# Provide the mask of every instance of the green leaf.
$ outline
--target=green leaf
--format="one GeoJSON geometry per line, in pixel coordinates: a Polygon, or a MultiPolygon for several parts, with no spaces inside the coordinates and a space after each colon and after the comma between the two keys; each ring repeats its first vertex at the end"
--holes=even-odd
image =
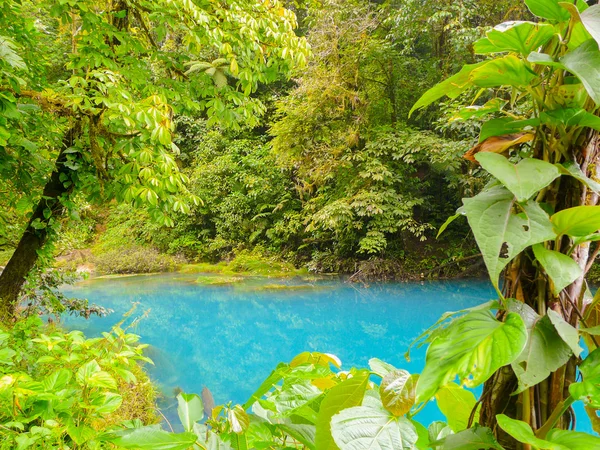
{"type": "Polygon", "coordinates": [[[362,406],[358,406],[342,410],[332,418],[331,427],[334,441],[341,450],[369,450],[373,449],[388,450],[412,450],[418,439],[416,430],[410,421],[403,417],[398,417],[388,414],[385,410],[362,406]]]}
{"type": "Polygon", "coordinates": [[[428,438],[429,442],[434,442],[439,441],[445,438],[452,433],[452,429],[445,422],[439,421],[435,421],[430,424],[427,430],[428,432],[428,438]]]}
{"type": "Polygon", "coordinates": [[[409,118],[415,110],[425,107],[445,96],[454,99],[464,92],[470,85],[469,77],[473,71],[487,63],[485,62],[481,62],[476,64],[464,65],[458,73],[447,79],[439,83],[424,93],[415,104],[414,104],[409,113],[409,118]]]}
{"type": "Polygon", "coordinates": [[[600,5],[597,4],[592,6],[580,14],[581,21],[586,29],[595,40],[600,44],[600,5]]]}
{"type": "Polygon", "coordinates": [[[78,445],[83,446],[83,444],[92,439],[96,436],[96,431],[92,428],[86,425],[81,425],[77,427],[71,418],[66,425],[66,430],[68,434],[74,442],[78,445]]]}
{"type": "Polygon", "coordinates": [[[121,395],[110,392],[106,392],[98,397],[98,400],[94,402],[95,409],[96,413],[103,415],[111,413],[115,411],[122,405],[123,399],[121,395]]]}
{"type": "Polygon", "coordinates": [[[577,76],[584,86],[590,96],[595,101],[596,105],[600,105],[600,52],[598,49],[598,44],[595,40],[591,39],[582,44],[574,50],[568,53],[559,60],[568,71],[577,76]]]}
{"type": "Polygon", "coordinates": [[[524,88],[529,86],[533,80],[537,78],[537,74],[531,71],[523,61],[514,55],[508,55],[502,58],[495,59],[488,61],[483,65],[473,70],[469,75],[469,81],[474,85],[480,87],[487,88],[503,86],[513,86],[519,88],[524,88]]]}
{"type": "Polygon", "coordinates": [[[583,400],[586,404],[595,408],[600,408],[600,349],[596,349],[588,355],[579,367],[583,379],[581,382],[573,383],[569,386],[569,391],[572,397],[578,400],[583,400]]]}
{"type": "Polygon", "coordinates": [[[554,214],[551,219],[555,231],[557,235],[561,235],[565,234],[571,236],[579,237],[593,234],[600,229],[600,206],[578,206],[571,208],[565,209],[554,214]]]}
{"type": "Polygon", "coordinates": [[[532,52],[528,55],[527,60],[528,62],[539,65],[552,67],[560,69],[564,69],[564,66],[560,63],[555,61],[552,56],[548,55],[549,54],[534,52],[532,52]]]}
{"type": "Polygon", "coordinates": [[[377,358],[371,358],[368,363],[369,367],[372,372],[376,374],[382,378],[386,376],[390,372],[396,370],[396,368],[390,364],[387,363],[377,358]]]}
{"type": "Polygon", "coordinates": [[[555,110],[544,112],[539,116],[542,123],[552,125],[558,125],[560,124],[569,127],[575,126],[591,128],[600,131],[600,117],[594,115],[581,108],[561,108],[555,110]]]}
{"type": "Polygon", "coordinates": [[[576,356],[579,356],[583,350],[579,344],[580,338],[577,329],[564,320],[561,315],[552,309],[548,309],[547,314],[550,320],[563,340],[571,349],[576,356]]]}
{"type": "Polygon", "coordinates": [[[410,411],[415,402],[415,391],[418,378],[418,375],[412,375],[405,370],[397,369],[387,374],[383,379],[380,385],[380,396],[384,408],[396,416],[402,416],[410,411]]]}
{"type": "Polygon", "coordinates": [[[476,399],[473,393],[463,388],[455,383],[449,383],[441,388],[435,395],[438,407],[447,419],[449,426],[454,433],[464,430],[468,427],[469,419],[477,403],[476,399]]]}
{"type": "Polygon", "coordinates": [[[600,448],[600,437],[587,433],[568,430],[553,429],[548,434],[546,438],[547,440],[559,445],[569,450],[588,450],[600,448]]]}
{"type": "Polygon", "coordinates": [[[492,283],[497,287],[500,274],[506,265],[519,253],[529,246],[552,239],[556,237],[547,214],[534,200],[518,206],[523,211],[518,214],[514,214],[515,199],[512,193],[502,186],[494,186],[483,191],[475,197],[463,199],[464,210],[489,272],[492,283]]]}
{"type": "Polygon", "coordinates": [[[250,419],[248,415],[244,409],[240,405],[236,405],[227,411],[227,418],[233,432],[237,434],[243,433],[249,428],[250,419]]]}
{"type": "Polygon", "coordinates": [[[99,365],[96,360],[92,360],[79,368],[76,374],[76,378],[77,382],[81,385],[85,385],[93,374],[101,371],[101,367],[99,365]]]}
{"type": "Polygon", "coordinates": [[[478,153],[475,157],[482,167],[496,178],[508,189],[516,196],[519,202],[524,202],[553,181],[560,176],[560,172],[558,168],[552,164],[538,159],[530,158],[524,158],[515,165],[510,162],[503,156],[499,154],[485,152],[487,153],[478,153]]]}
{"type": "Polygon", "coordinates": [[[505,322],[498,321],[490,311],[475,311],[456,320],[434,339],[427,351],[425,367],[419,379],[417,386],[417,402],[427,401],[436,394],[441,387],[453,381],[458,376],[461,382],[470,387],[478,386],[487,380],[498,368],[511,363],[520,355],[527,342],[527,331],[522,318],[517,313],[508,313],[505,322]]]}
{"type": "Polygon", "coordinates": [[[568,161],[562,164],[558,163],[556,165],[561,172],[563,174],[571,176],[579,181],[584,184],[593,191],[600,194],[600,183],[597,182],[589,178],[585,175],[576,161],[568,161]]]}
{"type": "Polygon", "coordinates": [[[22,69],[26,70],[27,68],[26,64],[19,54],[15,51],[17,47],[16,43],[11,39],[4,36],[0,36],[0,60],[4,60],[8,65],[16,69],[22,69]]]}
{"type": "Polygon", "coordinates": [[[533,250],[535,257],[553,283],[553,292],[556,296],[566,287],[580,277],[583,273],[581,268],[573,259],[566,255],[556,251],[546,249],[543,244],[537,244],[533,246],[533,250]]]}
{"type": "Polygon", "coordinates": [[[531,13],[538,17],[558,21],[564,21],[568,20],[570,16],[568,11],[562,8],[559,4],[561,0],[524,0],[531,13]]]}
{"type": "MultiPolygon", "coordinates": [[[[493,52],[515,52],[520,53],[524,56],[529,55],[532,51],[541,47],[547,43],[556,33],[555,28],[549,24],[544,24],[522,21],[513,21],[500,24],[495,27],[486,33],[487,38],[491,46],[486,49],[494,48],[493,52]]],[[[478,49],[477,43],[475,43],[475,52],[480,53],[481,47],[478,49]]]]}
{"type": "Polygon", "coordinates": [[[443,450],[480,450],[485,449],[504,450],[504,448],[497,442],[491,429],[479,426],[473,427],[455,434],[450,434],[440,442],[443,446],[443,450]]]}
{"type": "Polygon", "coordinates": [[[316,434],[315,426],[307,424],[301,424],[287,423],[285,424],[279,424],[278,427],[286,434],[290,436],[297,441],[301,443],[305,446],[310,450],[317,450],[314,444],[315,440],[315,432],[316,434]]]}
{"type": "Polygon", "coordinates": [[[534,127],[540,124],[540,119],[517,120],[507,117],[492,119],[485,122],[482,126],[479,138],[479,144],[490,137],[510,134],[522,131],[525,127],[530,126],[534,127]]]}
{"type": "Polygon", "coordinates": [[[177,395],[178,407],[177,412],[185,431],[192,432],[195,423],[201,420],[204,416],[204,409],[202,399],[196,394],[187,394],[182,392],[177,395]]]}
{"type": "MultiPolygon", "coordinates": [[[[521,302],[513,301],[513,304],[519,304],[522,309],[520,313],[527,326],[528,332],[528,341],[523,351],[511,365],[519,381],[519,385],[515,393],[519,393],[537,384],[548,377],[550,373],[567,363],[573,352],[562,339],[551,322],[548,316],[541,317],[528,306],[521,302]]],[[[511,303],[509,310],[514,311],[511,303]]]]}
{"type": "Polygon", "coordinates": [[[497,421],[499,426],[506,432],[518,441],[533,446],[542,450],[569,450],[569,449],[558,444],[554,444],[546,440],[540,439],[536,437],[528,423],[513,419],[503,414],[501,414],[496,416],[497,421]]]}
{"type": "Polygon", "coordinates": [[[170,433],[152,426],[138,428],[128,429],[116,433],[112,433],[104,436],[101,440],[107,441],[125,449],[148,450],[187,450],[196,442],[197,438],[195,434],[187,432],[178,434],[176,433],[170,433]]]}
{"type": "Polygon", "coordinates": [[[258,400],[264,395],[274,386],[281,381],[285,374],[289,373],[290,369],[287,364],[281,363],[271,373],[259,387],[252,395],[249,399],[243,406],[244,409],[248,409],[258,400]]]}
{"type": "Polygon", "coordinates": [[[368,383],[369,375],[368,371],[360,371],[353,376],[343,381],[330,389],[321,403],[316,424],[315,446],[320,449],[325,450],[336,450],[331,431],[331,418],[342,410],[352,407],[361,405],[365,392],[368,383]]]}
{"type": "Polygon", "coordinates": [[[58,391],[62,389],[68,384],[71,379],[72,375],[72,371],[62,368],[64,369],[59,369],[46,377],[42,383],[46,392],[54,392],[58,391]]]}

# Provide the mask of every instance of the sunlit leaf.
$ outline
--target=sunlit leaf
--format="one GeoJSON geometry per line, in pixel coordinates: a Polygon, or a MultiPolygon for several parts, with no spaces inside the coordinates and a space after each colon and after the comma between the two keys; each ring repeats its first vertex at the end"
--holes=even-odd
{"type": "Polygon", "coordinates": [[[496,178],[508,189],[514,194],[519,202],[526,201],[539,191],[550,184],[554,180],[561,175],[558,168],[552,164],[538,159],[530,158],[524,158],[516,164],[511,163],[504,156],[493,153],[478,153],[476,158],[483,168],[490,173],[496,178]]]}
{"type": "Polygon", "coordinates": [[[436,394],[441,387],[453,381],[458,377],[461,384],[465,384],[470,387],[478,386],[487,380],[496,370],[505,365],[512,363],[521,353],[527,342],[527,331],[521,317],[514,313],[509,313],[504,322],[498,321],[490,311],[477,311],[468,314],[458,319],[446,328],[430,345],[427,351],[425,368],[422,372],[417,385],[417,402],[427,401],[436,394]]]}

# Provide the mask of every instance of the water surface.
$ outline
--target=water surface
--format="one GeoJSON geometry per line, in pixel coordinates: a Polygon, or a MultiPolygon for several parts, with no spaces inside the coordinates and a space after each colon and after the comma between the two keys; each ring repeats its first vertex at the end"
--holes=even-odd
{"type": "MultiPolygon", "coordinates": [[[[420,372],[424,365],[425,348],[413,350],[410,363],[403,356],[410,343],[424,330],[429,327],[446,311],[460,310],[496,298],[489,283],[482,281],[444,281],[413,283],[380,283],[367,286],[345,283],[339,280],[324,280],[313,282],[311,287],[300,289],[264,289],[264,284],[274,284],[273,280],[253,280],[229,286],[204,286],[194,283],[198,275],[166,274],[89,280],[62,290],[67,294],[88,299],[115,312],[107,317],[88,320],[70,317],[65,319],[67,326],[81,329],[89,336],[98,335],[120,320],[135,302],[139,302],[137,316],[147,311],[147,317],[140,321],[134,331],[142,337],[143,342],[150,344],[149,355],[157,365],[149,370],[165,396],[163,407],[168,417],[174,417],[174,389],[199,393],[206,385],[212,392],[217,403],[244,403],[280,361],[289,361],[297,354],[304,351],[332,352],[342,360],[342,369],[366,366],[370,357],[376,357],[411,372],[420,372]]],[[[434,405],[430,405],[416,418],[424,424],[443,418],[434,405]]],[[[299,280],[287,280],[288,285],[305,284],[299,280]]]]}

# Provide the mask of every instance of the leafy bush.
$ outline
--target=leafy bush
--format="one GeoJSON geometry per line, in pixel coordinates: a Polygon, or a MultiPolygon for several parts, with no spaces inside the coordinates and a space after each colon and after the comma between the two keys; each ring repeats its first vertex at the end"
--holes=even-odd
{"type": "Polygon", "coordinates": [[[106,428],[124,420],[139,420],[147,424],[155,422],[154,407],[154,389],[138,363],[151,361],[143,355],[144,345],[137,345],[138,337],[117,327],[99,338],[86,339],[80,331],[67,332],[61,329],[43,325],[39,317],[33,316],[18,322],[10,329],[0,329],[0,430],[0,449],[65,449],[70,448],[93,449],[106,448],[97,441],[106,428]]]}
{"type": "Polygon", "coordinates": [[[170,255],[162,254],[155,249],[137,245],[131,245],[123,247],[116,248],[106,252],[98,254],[94,258],[96,269],[99,273],[110,274],[145,273],[160,272],[166,272],[175,270],[179,262],[176,258],[170,255]]]}

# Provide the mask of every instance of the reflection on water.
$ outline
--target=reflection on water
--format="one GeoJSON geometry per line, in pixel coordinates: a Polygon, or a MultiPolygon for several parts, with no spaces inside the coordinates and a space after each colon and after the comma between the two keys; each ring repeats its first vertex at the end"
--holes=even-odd
{"type": "MultiPolygon", "coordinates": [[[[173,389],[180,388],[187,392],[200,393],[204,386],[211,390],[217,405],[229,401],[242,404],[280,361],[288,361],[303,350],[335,353],[343,362],[342,369],[357,366],[365,367],[370,357],[377,357],[398,367],[417,373],[424,367],[424,348],[413,351],[410,363],[402,357],[410,342],[438,319],[443,312],[469,307],[495,298],[493,289],[484,281],[466,281],[374,284],[366,288],[332,280],[315,282],[312,289],[260,289],[274,281],[253,280],[230,286],[201,286],[194,283],[197,275],[168,274],[91,280],[63,289],[66,294],[87,298],[92,302],[116,311],[110,317],[89,319],[65,318],[67,326],[82,329],[88,336],[97,335],[119,321],[134,301],[140,303],[138,312],[149,310],[148,317],[139,322],[135,330],[149,346],[149,356],[156,362],[150,373],[167,397],[168,416],[173,416],[173,389]]],[[[424,423],[442,418],[431,404],[417,418],[424,423]]],[[[293,287],[299,285],[301,280],[286,281],[293,287]]]]}

